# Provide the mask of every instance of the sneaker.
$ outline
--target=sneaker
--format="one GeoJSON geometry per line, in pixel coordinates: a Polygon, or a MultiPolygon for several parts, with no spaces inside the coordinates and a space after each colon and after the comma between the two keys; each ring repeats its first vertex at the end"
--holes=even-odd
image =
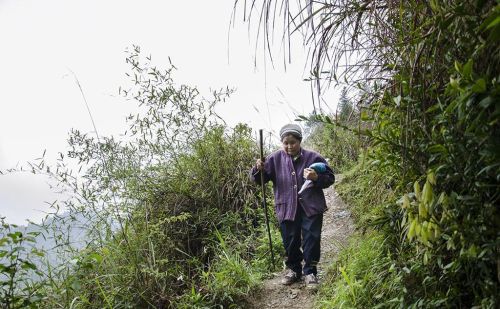
{"type": "Polygon", "coordinates": [[[298,274],[294,271],[288,268],[284,276],[281,281],[282,284],[285,285],[290,285],[300,280],[300,275],[298,274]]]}
{"type": "Polygon", "coordinates": [[[319,282],[317,276],[314,274],[307,274],[309,275],[305,275],[304,281],[307,289],[317,289],[319,282]]]}

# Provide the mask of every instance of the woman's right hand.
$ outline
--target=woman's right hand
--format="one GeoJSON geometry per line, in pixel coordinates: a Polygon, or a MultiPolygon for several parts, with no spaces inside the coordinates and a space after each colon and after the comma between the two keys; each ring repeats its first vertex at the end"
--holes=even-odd
{"type": "Polygon", "coordinates": [[[259,158],[256,162],[256,166],[257,170],[262,171],[264,168],[264,162],[260,159],[259,158]]]}

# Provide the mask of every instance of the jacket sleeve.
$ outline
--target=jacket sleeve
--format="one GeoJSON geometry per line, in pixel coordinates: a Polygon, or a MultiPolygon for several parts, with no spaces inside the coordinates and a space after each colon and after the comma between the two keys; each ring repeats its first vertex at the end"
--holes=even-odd
{"type": "Polygon", "coordinates": [[[318,178],[314,183],[314,185],[323,189],[327,188],[332,185],[335,181],[335,178],[334,173],[330,166],[328,164],[325,159],[320,156],[318,156],[318,158],[314,161],[319,162],[321,162],[326,164],[326,171],[322,173],[318,173],[318,178]]]}
{"type": "MultiPolygon", "coordinates": [[[[264,165],[264,169],[263,173],[264,177],[264,183],[266,183],[271,180],[272,180],[272,171],[273,161],[268,158],[266,158],[264,165]]],[[[250,179],[258,184],[261,184],[261,171],[259,171],[255,165],[254,165],[250,171],[250,179]]]]}

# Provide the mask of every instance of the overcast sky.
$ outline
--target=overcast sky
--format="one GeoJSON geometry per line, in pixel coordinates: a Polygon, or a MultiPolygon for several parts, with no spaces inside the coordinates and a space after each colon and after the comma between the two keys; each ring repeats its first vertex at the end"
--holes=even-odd
{"type": "MultiPolygon", "coordinates": [[[[247,123],[255,129],[263,128],[269,131],[277,131],[284,123],[292,121],[297,113],[308,114],[313,110],[309,84],[302,79],[307,77],[305,66],[306,52],[297,40],[292,51],[292,61],[285,70],[281,58],[273,67],[257,54],[257,67],[254,66],[256,30],[248,32],[248,25],[243,23],[241,16],[237,18],[234,28],[229,27],[234,0],[218,1],[139,1],[109,0],[105,1],[85,0],[0,0],[0,169],[5,169],[39,157],[46,148],[49,159],[66,150],[66,139],[71,128],[77,128],[84,132],[92,131],[92,125],[74,76],[78,78],[86,97],[100,135],[121,134],[125,127],[124,117],[134,111],[134,102],[125,102],[118,94],[118,87],[126,85],[125,49],[135,44],[140,46],[145,55],[150,54],[158,67],[166,67],[169,56],[178,69],[174,76],[174,82],[198,86],[201,93],[227,86],[236,88],[236,92],[229,100],[218,107],[219,114],[232,126],[239,122],[247,123]]],[[[41,220],[47,208],[43,201],[50,202],[57,198],[39,176],[17,175],[0,176],[0,216],[5,216],[9,222],[23,224],[27,218],[36,221],[41,220]]],[[[331,107],[335,104],[333,91],[331,107]]]]}

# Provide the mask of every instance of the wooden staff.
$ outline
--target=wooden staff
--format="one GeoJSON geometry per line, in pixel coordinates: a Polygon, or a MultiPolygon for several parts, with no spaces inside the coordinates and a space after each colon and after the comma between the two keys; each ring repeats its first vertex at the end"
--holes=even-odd
{"type": "MultiPolygon", "coordinates": [[[[260,171],[260,175],[262,192],[262,201],[264,209],[265,217],[266,224],[269,241],[269,245],[271,253],[272,265],[272,270],[273,272],[275,268],[274,255],[272,244],[272,240],[271,236],[270,229],[268,214],[266,199],[266,195],[264,179],[264,169],[260,171]]],[[[265,158],[264,159],[263,148],[263,130],[261,129],[259,130],[260,138],[260,155],[262,164],[264,164],[265,158]]]]}

